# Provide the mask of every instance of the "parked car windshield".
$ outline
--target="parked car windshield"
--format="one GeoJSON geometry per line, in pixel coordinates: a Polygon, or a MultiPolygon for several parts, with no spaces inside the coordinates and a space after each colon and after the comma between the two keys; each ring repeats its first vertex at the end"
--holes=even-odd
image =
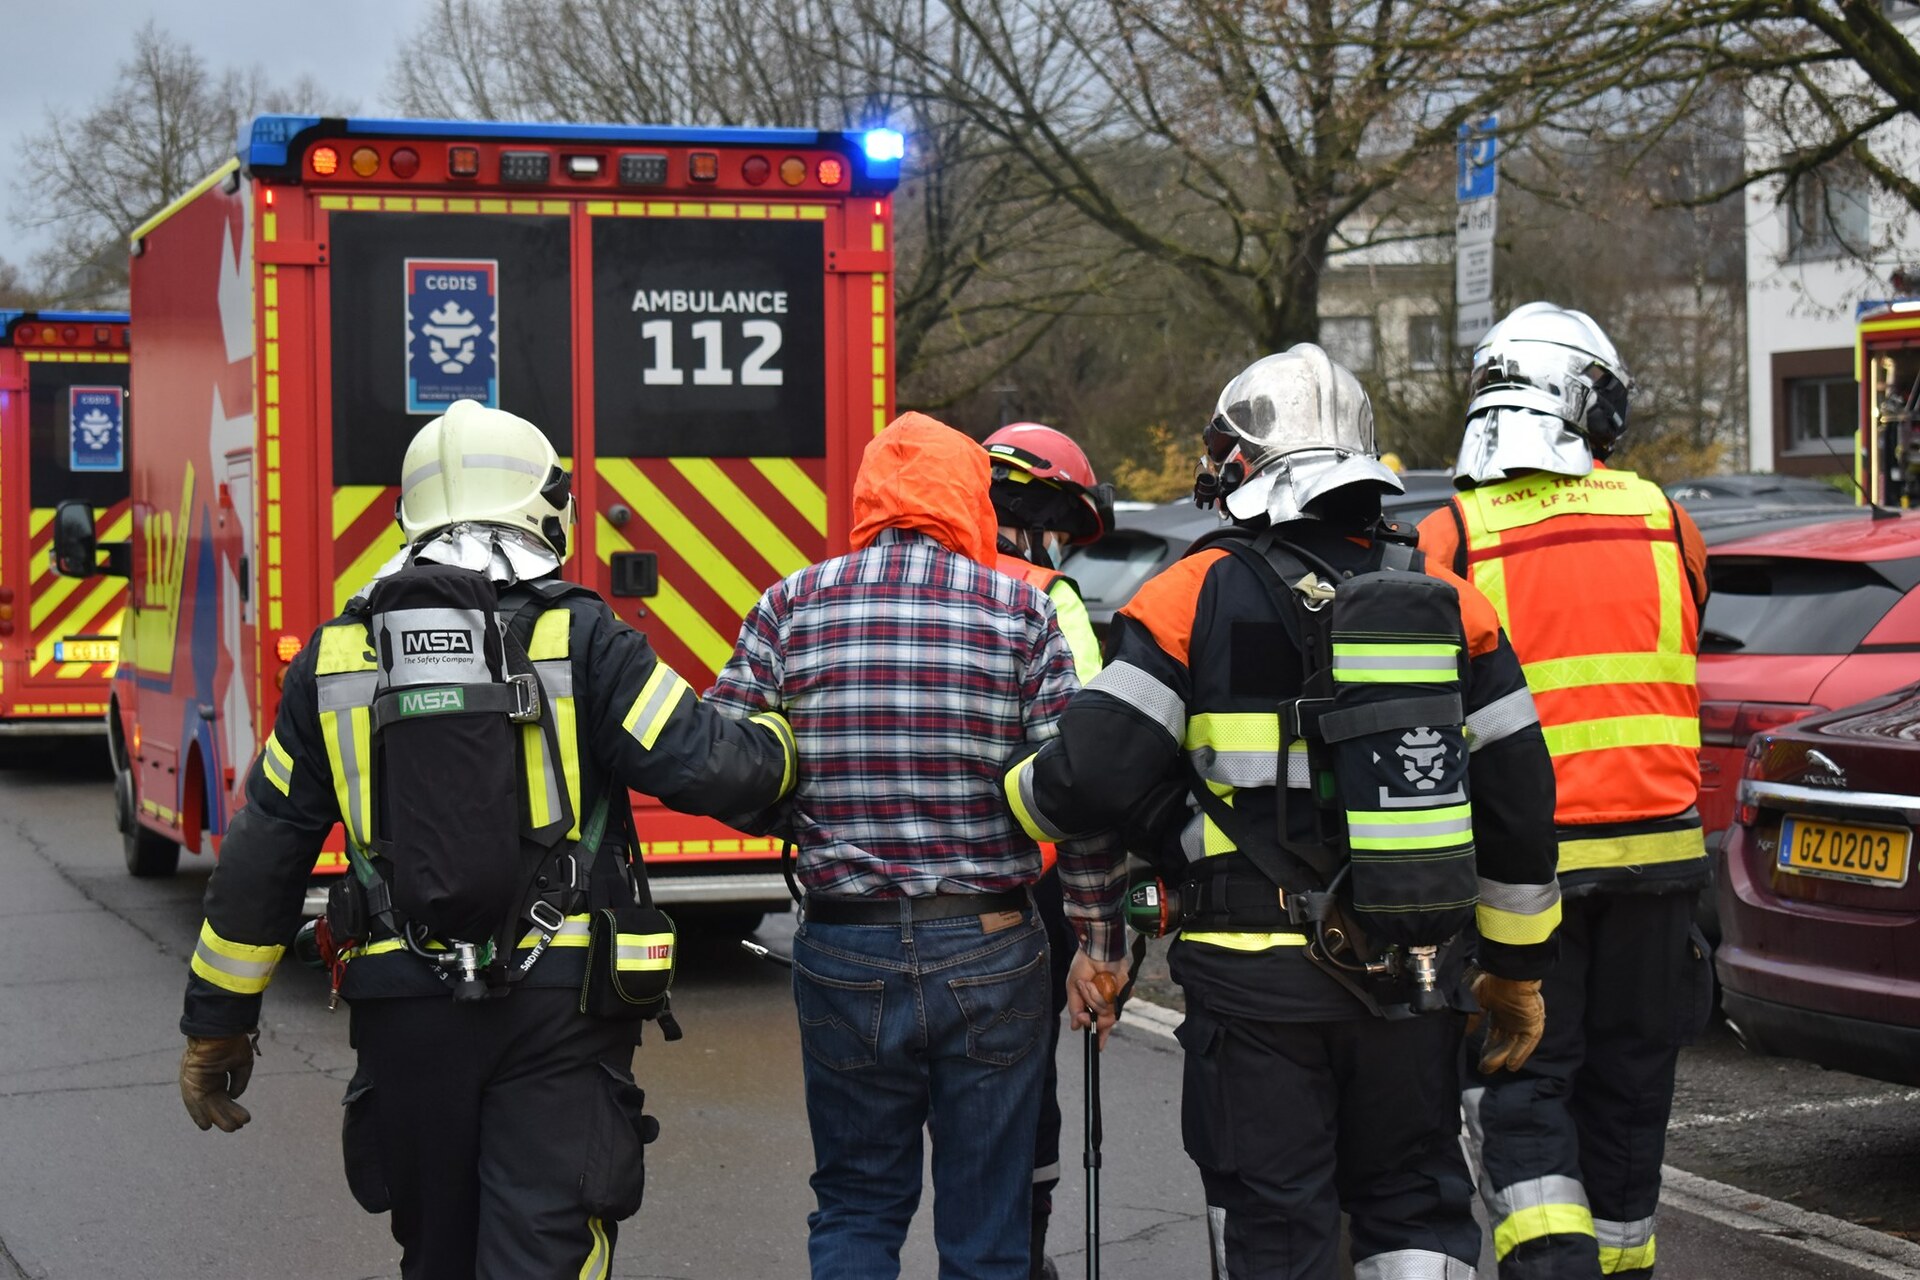
{"type": "Polygon", "coordinates": [[[1161,538],[1122,531],[1099,542],[1076,550],[1063,568],[1072,577],[1090,606],[1103,606],[1110,610],[1124,605],[1171,553],[1167,542],[1161,538]]]}
{"type": "Polygon", "coordinates": [[[1866,563],[1796,559],[1748,559],[1730,556],[1713,558],[1710,568],[1711,593],[1702,626],[1701,651],[1753,654],[1838,654],[1852,652],[1903,594],[1866,563]]]}

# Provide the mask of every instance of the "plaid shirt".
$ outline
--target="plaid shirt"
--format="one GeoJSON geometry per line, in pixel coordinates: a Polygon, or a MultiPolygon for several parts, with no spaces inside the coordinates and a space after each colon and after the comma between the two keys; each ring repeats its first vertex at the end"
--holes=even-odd
{"type": "MultiPolygon", "coordinates": [[[[866,549],[802,569],[768,590],[745,619],[735,653],[707,697],[721,712],[738,717],[777,708],[792,722],[801,763],[801,778],[792,798],[801,880],[809,892],[885,897],[1001,891],[1030,884],[1040,875],[1040,853],[1007,811],[1002,774],[1024,750],[1057,736],[1059,716],[1078,687],[1073,660],[1044,594],[910,531],[886,530],[866,549]]],[[[1060,864],[1070,913],[1096,956],[1118,956],[1117,913],[1123,867],[1116,846],[1100,840],[1063,843],[1060,864]]]]}

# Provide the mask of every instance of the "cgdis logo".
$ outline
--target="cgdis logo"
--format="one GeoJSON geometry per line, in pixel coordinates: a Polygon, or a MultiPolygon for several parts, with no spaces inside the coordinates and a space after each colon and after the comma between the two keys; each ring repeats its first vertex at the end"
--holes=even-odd
{"type": "Polygon", "coordinates": [[[445,655],[473,655],[474,649],[471,631],[458,629],[423,629],[401,631],[402,656],[445,655]]]}

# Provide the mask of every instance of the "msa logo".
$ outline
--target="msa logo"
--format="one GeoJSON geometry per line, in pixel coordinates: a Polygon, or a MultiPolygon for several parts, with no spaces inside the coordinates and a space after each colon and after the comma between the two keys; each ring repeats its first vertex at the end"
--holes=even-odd
{"type": "Polygon", "coordinates": [[[456,712],[464,711],[464,691],[457,687],[404,691],[400,695],[399,709],[402,716],[456,712]]]}
{"type": "Polygon", "coordinates": [[[471,631],[448,629],[406,630],[401,633],[403,655],[410,656],[433,654],[473,654],[471,631]]]}

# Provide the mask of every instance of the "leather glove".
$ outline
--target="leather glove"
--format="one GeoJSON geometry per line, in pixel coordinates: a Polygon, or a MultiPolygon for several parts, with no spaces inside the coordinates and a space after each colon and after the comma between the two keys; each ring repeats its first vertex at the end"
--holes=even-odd
{"type": "Polygon", "coordinates": [[[1484,1075],[1503,1068],[1511,1072],[1522,1066],[1537,1048],[1544,1030],[1545,1010],[1540,980],[1511,980],[1481,971],[1473,979],[1471,992],[1485,1014],[1487,1034],[1479,1065],[1484,1075]]]}
{"type": "Polygon", "coordinates": [[[216,1037],[188,1037],[179,1072],[179,1081],[182,1098],[189,1116],[202,1132],[216,1126],[224,1132],[233,1133],[250,1121],[250,1112],[234,1100],[244,1091],[250,1079],[256,1050],[255,1033],[216,1037]]]}

